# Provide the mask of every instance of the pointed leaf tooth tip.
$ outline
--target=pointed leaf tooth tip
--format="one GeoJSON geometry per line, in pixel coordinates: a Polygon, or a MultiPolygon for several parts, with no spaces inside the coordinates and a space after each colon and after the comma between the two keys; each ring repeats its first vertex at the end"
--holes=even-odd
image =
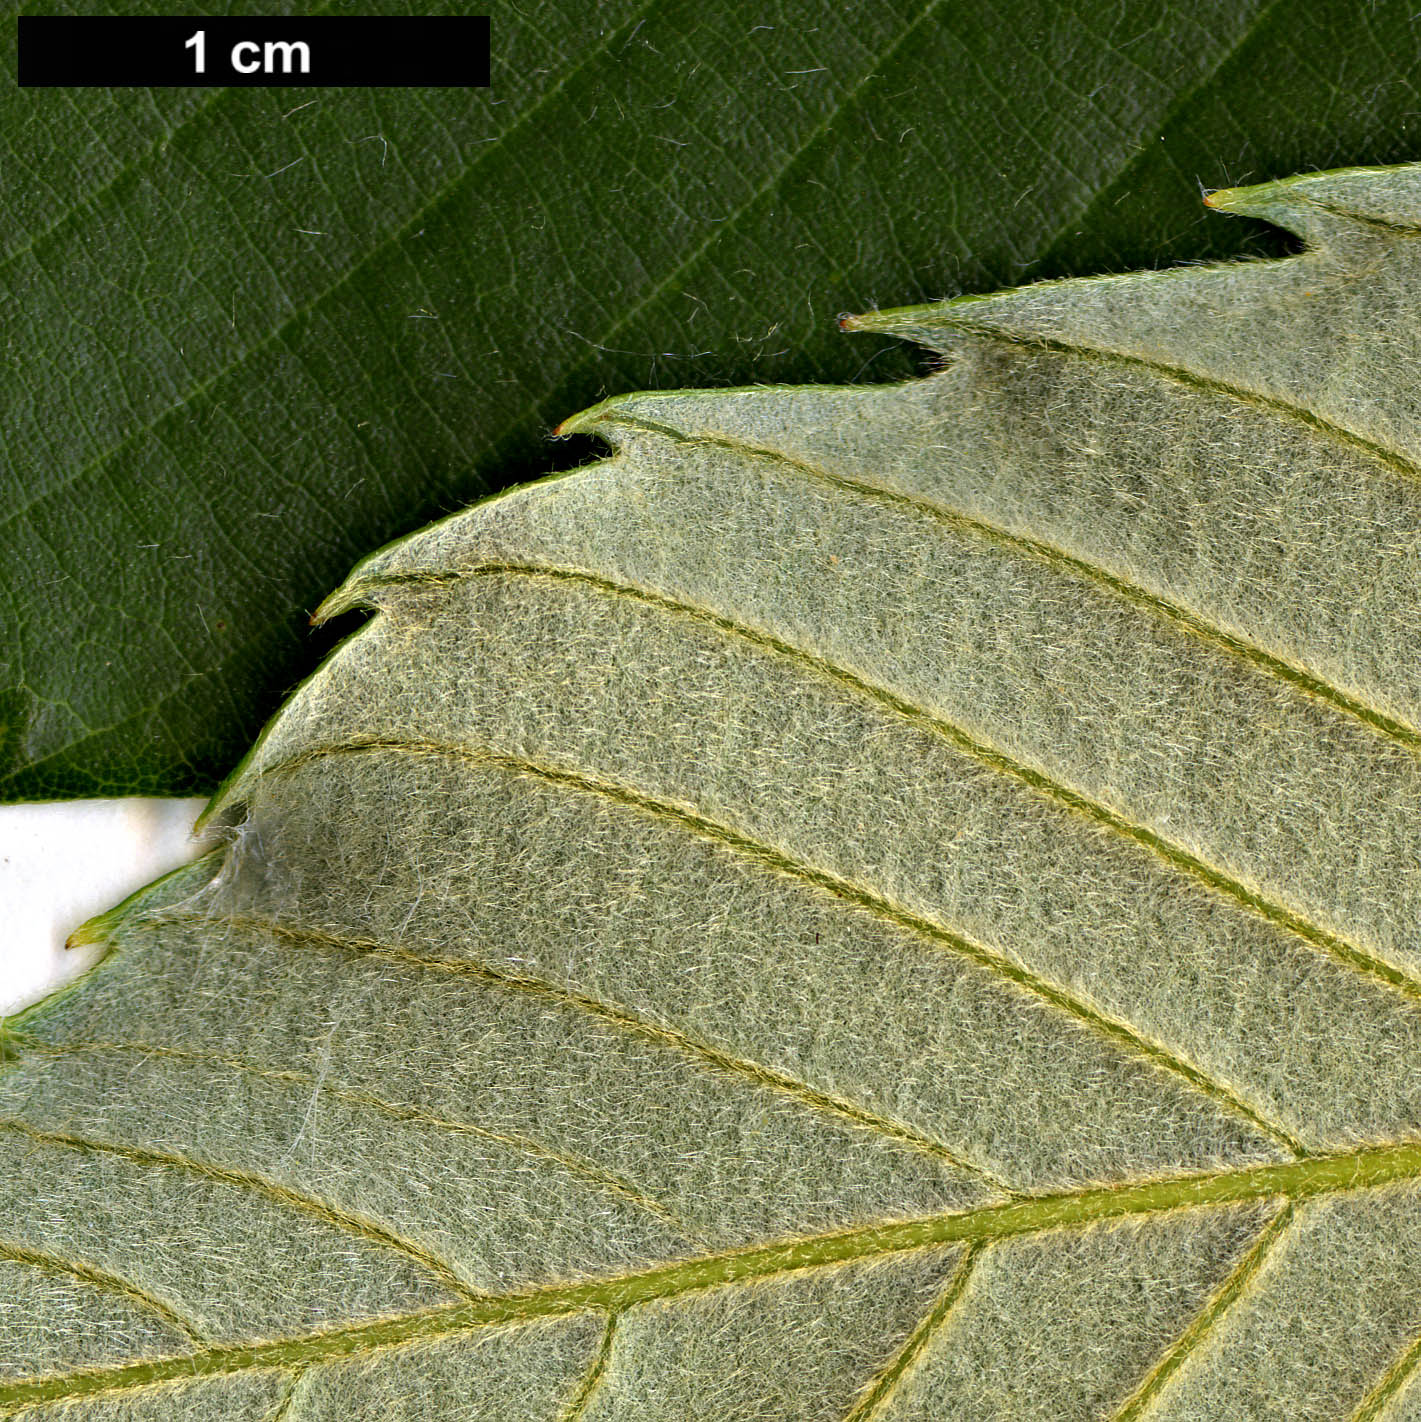
{"type": "Polygon", "coordinates": [[[340,588],[326,596],[308,618],[308,626],[314,627],[322,624],[345,609],[348,604],[343,597],[344,589],[340,588]]]}
{"type": "Polygon", "coordinates": [[[901,308],[891,308],[887,310],[876,308],[864,312],[842,313],[838,319],[838,326],[841,331],[849,332],[880,331],[887,330],[891,332],[898,323],[894,320],[895,312],[901,314],[901,308]]]}
{"type": "Polygon", "coordinates": [[[359,565],[344,582],[328,594],[310,615],[308,626],[318,626],[346,613],[360,608],[373,609],[374,604],[369,593],[372,584],[378,586],[383,579],[377,571],[374,575],[370,572],[371,560],[367,560],[359,565]]]}
{"type": "Polygon", "coordinates": [[[108,941],[107,932],[110,926],[106,913],[86,921],[67,936],[64,946],[66,951],[102,944],[108,941]]]}
{"type": "Polygon", "coordinates": [[[1245,186],[1212,189],[1203,195],[1203,203],[1209,209],[1224,212],[1233,212],[1244,211],[1246,216],[1263,190],[1273,186],[1271,183],[1245,186]]]}
{"type": "Polygon", "coordinates": [[[1314,173],[1239,186],[1215,189],[1205,194],[1203,201],[1211,209],[1246,216],[1260,217],[1277,225],[1286,225],[1284,214],[1311,207],[1310,193],[1319,178],[1325,179],[1334,175],[1326,173],[1314,173]]]}
{"type": "Polygon", "coordinates": [[[607,435],[603,428],[604,416],[608,411],[626,400],[626,395],[605,399],[564,419],[553,431],[553,437],[563,437],[580,434],[597,435],[605,439],[607,435]]]}
{"type": "Polygon", "coordinates": [[[580,434],[594,433],[607,402],[604,401],[564,418],[553,431],[553,437],[560,438],[580,434]]]}

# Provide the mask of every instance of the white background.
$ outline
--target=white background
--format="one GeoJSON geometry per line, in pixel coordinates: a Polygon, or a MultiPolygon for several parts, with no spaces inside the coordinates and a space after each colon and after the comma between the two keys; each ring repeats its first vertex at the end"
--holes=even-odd
{"type": "Polygon", "coordinates": [[[64,939],[85,920],[109,908],[140,887],[199,854],[204,846],[190,836],[191,825],[206,801],[127,798],[0,806],[0,1017],[30,1003],[83,970],[99,955],[97,949],[64,950],[64,939]]]}

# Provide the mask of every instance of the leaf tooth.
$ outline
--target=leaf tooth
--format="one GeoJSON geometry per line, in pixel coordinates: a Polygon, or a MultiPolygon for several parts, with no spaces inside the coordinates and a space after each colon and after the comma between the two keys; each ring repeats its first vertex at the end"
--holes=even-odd
{"type": "Polygon", "coordinates": [[[1217,211],[1263,219],[1317,244],[1325,244],[1328,236],[1355,221],[1403,231],[1421,229],[1421,172],[1414,163],[1384,168],[1346,168],[1299,175],[1259,184],[1215,190],[1204,197],[1205,205],[1217,211]]]}
{"type": "Polygon", "coordinates": [[[554,436],[560,438],[579,434],[596,435],[615,446],[620,442],[617,437],[617,427],[614,420],[620,407],[638,398],[635,394],[615,396],[597,403],[564,419],[554,430],[554,436]]]}

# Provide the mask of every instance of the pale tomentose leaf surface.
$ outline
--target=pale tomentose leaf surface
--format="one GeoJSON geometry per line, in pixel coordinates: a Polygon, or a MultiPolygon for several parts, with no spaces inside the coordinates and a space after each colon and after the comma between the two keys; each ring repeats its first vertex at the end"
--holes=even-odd
{"type": "MultiPolygon", "coordinates": [[[[545,436],[568,412],[627,389],[905,379],[921,360],[909,343],[838,334],[831,315],[1034,280],[1284,249],[1264,223],[1208,221],[1197,192],[1296,171],[1417,157],[1421,20],[1410,0],[1164,0],[996,0],[990,7],[937,0],[760,0],[750,9],[682,0],[501,0],[492,4],[493,82],[489,90],[37,90],[0,83],[0,397],[0,799],[210,793],[289,690],[321,659],[306,617],[359,555],[498,488],[543,474],[563,455],[545,436]]],[[[123,0],[126,15],[291,11],[289,0],[123,0]]],[[[401,14],[468,10],[456,0],[309,0],[295,9],[401,14]]],[[[0,26],[0,74],[14,78],[16,26],[0,26]]],[[[63,10],[113,12],[113,0],[64,0],[63,10]]]]}
{"type": "Polygon", "coordinates": [[[1421,1417],[1421,661],[1421,436],[1416,379],[1421,169],[1322,175],[1214,199],[1301,232],[1309,250],[1290,260],[1053,285],[857,320],[939,346],[942,371],[910,385],[649,395],[612,400],[571,423],[614,444],[612,460],[475,507],[367,559],[326,608],[376,611],[277,718],[213,806],[231,845],[90,926],[113,950],[84,982],[12,1024],[0,1106],[8,1194],[0,1210],[0,1409],[28,1419],[513,1419],[1408,1418],[1421,1417]]]}
{"type": "MultiPolygon", "coordinates": [[[[749,10],[684,0],[497,0],[490,90],[35,90],[0,84],[0,320],[0,799],[211,792],[286,693],[319,659],[306,616],[357,556],[497,488],[547,472],[557,455],[545,436],[566,413],[620,389],[906,377],[919,353],[901,341],[842,338],[832,314],[1035,279],[1259,250],[1258,225],[1203,222],[1196,190],[1338,163],[1412,158],[1421,29],[1409,0],[1284,7],[1275,0],[999,0],[990,8],[928,0],[762,0],[749,10]]],[[[308,0],[302,11],[458,12],[456,0],[308,0]]],[[[290,11],[293,0],[208,0],[204,13],[290,11]]],[[[124,0],[123,13],[192,14],[193,0],[124,0]]],[[[0,75],[14,77],[16,28],[0,26],[0,75]]],[[[113,11],[110,0],[64,0],[65,10],[113,11]]]]}

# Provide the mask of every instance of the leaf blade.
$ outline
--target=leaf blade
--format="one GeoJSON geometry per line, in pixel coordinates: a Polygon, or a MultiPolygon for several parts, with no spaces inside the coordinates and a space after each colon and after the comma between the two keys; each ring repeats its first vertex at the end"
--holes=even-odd
{"type": "MultiPolygon", "coordinates": [[[[1414,981],[1416,748],[1348,703],[1359,683],[1411,705],[1406,671],[1381,676],[1416,615],[1405,550],[1421,545],[1421,484],[1249,396],[956,330],[951,364],[912,386],[627,396],[582,418],[616,443],[611,460],[471,508],[366,560],[325,608],[374,614],[288,703],[210,808],[230,839],[221,856],[164,880],[89,928],[115,949],[84,983],[7,1029],[0,1132],[32,1181],[7,1206],[8,1256],[59,1259],[191,1318],[202,1344],[0,1383],[0,1407],[204,1396],[249,1383],[290,1419],[322,1416],[342,1388],[370,1414],[473,1368],[494,1397],[520,1397],[529,1357],[554,1349],[536,1405],[546,1417],[805,1416],[1059,1415],[1377,1412],[1410,1384],[1421,1300],[1406,1240],[1421,1227],[1421,1012],[1414,981]],[[1111,536],[1140,516],[1172,522],[1199,565],[1188,576],[1111,536]],[[1250,582],[1258,566],[1286,566],[1296,528],[1313,597],[1250,582]],[[1045,547],[1010,506],[1018,472],[1059,531],[1045,547]],[[95,1217],[51,1209],[64,1176],[75,1175],[95,1217]],[[1160,597],[1192,576],[1203,632],[1160,597]],[[1374,590],[1365,617],[1337,620],[1364,578],[1374,590]],[[1208,582],[1237,549],[1243,578],[1208,582]]],[[[1300,360],[1343,372],[1403,331],[1421,254],[1397,223],[1280,262],[1030,290],[991,301],[1054,322],[1172,309],[1226,289],[1265,336],[1264,367],[1295,292],[1340,291],[1354,319],[1301,325],[1300,360]]],[[[1249,196],[1270,212],[1341,180],[1356,204],[1405,205],[1417,171],[1319,177],[1249,196]]],[[[911,323],[955,323],[953,305],[911,323]]]]}
{"type": "Polygon", "coordinates": [[[275,94],[46,100],[14,91],[9,157],[17,174],[0,239],[12,319],[14,396],[4,438],[7,509],[47,491],[46,501],[0,533],[11,599],[0,611],[3,794],[11,798],[207,791],[314,656],[297,617],[270,609],[309,607],[359,552],[506,479],[546,469],[544,422],[610,388],[686,381],[850,378],[870,359],[876,374],[909,373],[889,342],[867,352],[833,338],[825,312],[956,286],[981,288],[1042,269],[1086,271],[1117,220],[1113,199],[1127,164],[1149,260],[1165,241],[1192,258],[1235,249],[1229,230],[1191,230],[1193,186],[1353,155],[1375,162],[1404,156],[1405,75],[1416,37],[1404,6],[1283,23],[1263,6],[1062,18],[1058,8],[1022,5],[1004,27],[907,3],[851,24],[828,6],[817,22],[749,31],[685,6],[639,21],[637,9],[549,10],[501,25],[497,107],[460,97],[363,99],[346,91],[299,110],[275,94]],[[1227,119],[1257,91],[1292,95],[1286,122],[1253,113],[1242,141],[1227,119]],[[456,175],[465,196],[415,242],[421,204],[456,175]],[[284,321],[336,282],[343,294],[279,337],[284,321]],[[1202,84],[1197,113],[1155,142],[1183,96],[1202,84]],[[793,274],[773,260],[787,232],[798,234],[793,274]],[[503,299],[536,270],[538,303],[503,299]],[[398,254],[373,255],[404,226],[412,229],[398,254]],[[1350,88],[1329,78],[1334,63],[1347,64],[1350,88]],[[803,181],[772,187],[787,163],[803,181]],[[92,471],[65,493],[54,481],[92,471]]]}

